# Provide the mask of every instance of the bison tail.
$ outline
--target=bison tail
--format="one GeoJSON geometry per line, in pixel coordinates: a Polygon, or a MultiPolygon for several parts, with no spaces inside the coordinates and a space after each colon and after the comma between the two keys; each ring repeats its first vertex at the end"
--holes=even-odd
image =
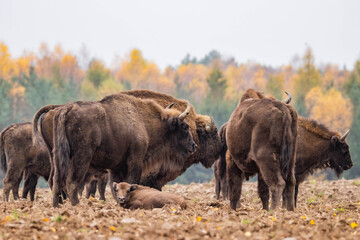
{"type": "Polygon", "coordinates": [[[291,169],[295,167],[295,157],[296,149],[297,127],[297,115],[295,111],[295,115],[293,114],[284,114],[283,120],[283,124],[284,128],[282,142],[280,157],[281,167],[281,172],[284,179],[288,179],[290,172],[291,174],[291,169]],[[296,114],[296,119],[295,117],[296,114]]]}
{"type": "Polygon", "coordinates": [[[70,148],[65,129],[66,116],[68,112],[72,109],[72,107],[68,107],[61,110],[55,114],[54,119],[54,134],[53,138],[54,143],[54,147],[53,151],[55,167],[57,169],[58,173],[57,177],[59,177],[60,182],[63,183],[65,179],[65,175],[66,175],[69,163],[70,153],[70,148]]]}
{"type": "Polygon", "coordinates": [[[4,136],[5,132],[9,130],[9,129],[15,125],[16,124],[12,124],[1,131],[0,136],[0,157],[1,169],[5,175],[6,171],[7,173],[7,161],[4,146],[4,136]]]}
{"type": "Polygon", "coordinates": [[[63,105],[47,105],[38,110],[34,116],[33,121],[32,133],[32,137],[33,145],[35,146],[39,144],[45,144],[41,135],[39,132],[38,127],[38,122],[40,117],[51,110],[63,105]]]}

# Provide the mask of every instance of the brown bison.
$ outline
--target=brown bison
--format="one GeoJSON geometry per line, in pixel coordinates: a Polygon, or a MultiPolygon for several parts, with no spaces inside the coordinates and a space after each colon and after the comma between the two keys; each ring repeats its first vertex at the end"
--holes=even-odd
{"type": "MultiPolygon", "coordinates": [[[[143,171],[147,171],[157,165],[163,166],[165,161],[169,169],[174,166],[183,165],[184,160],[190,156],[196,149],[196,145],[189,130],[189,125],[184,122],[190,110],[190,104],[183,113],[173,109],[165,109],[152,100],[144,100],[123,94],[119,94],[106,97],[100,101],[90,102],[78,102],[66,104],[56,110],[53,120],[53,162],[54,166],[53,193],[53,206],[58,207],[58,195],[65,186],[67,194],[73,206],[79,202],[77,194],[79,187],[90,167],[102,170],[109,169],[111,180],[116,182],[125,181],[132,183],[139,183],[143,171]]],[[[36,119],[37,113],[34,118],[34,126],[36,119]]],[[[38,111],[43,113],[43,108],[38,111]]]]}
{"type": "MultiPolygon", "coordinates": [[[[141,184],[159,189],[167,183],[175,179],[183,173],[193,164],[201,163],[205,168],[210,168],[218,157],[221,150],[222,144],[217,132],[217,128],[212,118],[206,115],[197,114],[192,106],[191,107],[189,114],[185,121],[189,124],[190,130],[197,145],[198,146],[196,152],[192,155],[184,162],[183,166],[178,165],[173,167],[169,169],[162,165],[157,171],[152,170],[143,172],[141,180],[141,184]]],[[[174,102],[173,108],[183,112],[187,106],[186,100],[180,100],[168,95],[161,93],[148,90],[131,90],[122,92],[124,94],[130,95],[138,98],[147,99],[151,99],[155,101],[163,107],[165,107],[174,102]]]]}
{"type": "Polygon", "coordinates": [[[119,205],[125,208],[131,209],[131,210],[140,208],[145,209],[162,208],[164,205],[169,204],[179,205],[183,209],[187,208],[187,204],[183,200],[172,194],[159,191],[159,190],[135,184],[129,184],[125,182],[119,183],[113,183],[113,187],[115,191],[116,195],[116,199],[119,205]]]}
{"type": "Polygon", "coordinates": [[[3,181],[4,185],[3,190],[4,200],[8,202],[11,189],[15,200],[19,198],[18,190],[19,185],[24,175],[25,180],[23,190],[22,197],[25,198],[30,190],[30,198],[32,202],[34,199],[35,191],[38,179],[41,175],[47,181],[49,177],[50,169],[49,155],[44,145],[40,145],[32,146],[32,125],[29,121],[25,123],[17,124],[13,124],[4,129],[0,134],[0,152],[1,168],[6,175],[3,181]]]}
{"type": "MultiPolygon", "coordinates": [[[[195,142],[198,146],[196,152],[189,157],[182,165],[177,164],[169,168],[166,162],[160,165],[152,166],[152,168],[142,172],[140,184],[156,188],[160,190],[162,186],[171,181],[183,173],[192,165],[200,162],[203,166],[208,168],[212,166],[219,154],[221,149],[221,142],[217,132],[217,127],[210,116],[196,114],[194,109],[190,104],[190,111],[185,121],[189,126],[195,142]]],[[[37,128],[37,122],[41,116],[40,128],[41,134],[51,154],[53,147],[52,141],[53,137],[53,119],[56,111],[62,107],[62,105],[49,105],[41,109],[35,114],[33,123],[34,141],[37,142],[40,135],[37,128]]],[[[150,99],[155,101],[164,108],[174,103],[173,108],[183,112],[187,107],[187,102],[184,100],[180,100],[168,95],[148,90],[132,90],[121,92],[121,94],[127,94],[142,99],[150,99]]],[[[52,179],[50,176],[49,185],[52,186],[52,179]]]]}
{"type": "MultiPolygon", "coordinates": [[[[348,145],[345,140],[350,131],[348,131],[342,135],[337,132],[331,130],[313,120],[309,120],[300,116],[298,119],[298,135],[296,155],[295,174],[296,181],[295,190],[295,207],[296,205],[299,185],[304,181],[307,176],[311,174],[317,169],[321,169],[332,168],[339,177],[343,171],[352,167],[353,163],[352,163],[348,145]],[[319,148],[318,146],[328,146],[319,148]]],[[[269,191],[267,185],[258,185],[258,192],[263,204],[264,209],[268,209],[269,203],[269,191]]],[[[218,166],[217,172],[226,171],[226,162],[225,158],[220,158],[213,167],[218,166]]],[[[220,189],[218,191],[222,190],[223,198],[227,199],[228,194],[226,189],[227,187],[226,182],[220,185],[220,189]]],[[[251,98],[265,98],[261,93],[257,92],[256,95],[252,94],[251,98]]],[[[221,181],[221,176],[215,174],[216,181],[221,181]]],[[[226,131],[226,123],[221,127],[226,131]]]]}
{"type": "Polygon", "coordinates": [[[240,102],[228,121],[226,132],[226,141],[231,158],[226,167],[227,173],[230,204],[231,208],[235,210],[236,206],[241,194],[241,190],[242,182],[247,174],[258,174],[259,185],[266,186],[270,189],[272,202],[271,209],[275,209],[279,205],[281,197],[283,191],[285,191],[285,205],[288,210],[294,210],[295,178],[294,174],[298,116],[294,108],[277,100],[265,98],[261,99],[248,98],[240,102]]]}
{"type": "Polygon", "coordinates": [[[220,197],[220,192],[221,190],[222,194],[224,200],[228,199],[227,183],[225,182],[227,181],[226,176],[226,161],[225,156],[227,151],[226,138],[226,130],[227,122],[220,127],[219,134],[220,138],[222,142],[222,149],[220,153],[219,159],[215,161],[213,168],[213,170],[215,178],[215,187],[216,197],[219,201],[220,197]]]}

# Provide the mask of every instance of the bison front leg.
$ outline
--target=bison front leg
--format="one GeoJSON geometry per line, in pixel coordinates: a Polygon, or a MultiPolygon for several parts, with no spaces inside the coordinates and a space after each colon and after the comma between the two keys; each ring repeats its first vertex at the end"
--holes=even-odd
{"type": "Polygon", "coordinates": [[[36,187],[38,180],[38,176],[30,172],[27,172],[25,180],[23,189],[22,198],[25,198],[26,200],[28,192],[30,191],[30,200],[33,201],[34,201],[34,198],[36,187]]]}
{"type": "Polygon", "coordinates": [[[221,188],[223,200],[227,200],[229,198],[228,189],[226,175],[225,178],[224,176],[222,180],[221,178],[220,188],[221,188]]]}
{"type": "Polygon", "coordinates": [[[258,175],[258,194],[260,198],[264,209],[268,211],[269,209],[269,189],[262,176],[260,172],[258,175]]]}
{"type": "Polygon", "coordinates": [[[86,184],[86,198],[89,199],[91,197],[95,198],[97,184],[97,180],[92,180],[86,184]]]}
{"type": "Polygon", "coordinates": [[[98,182],[97,186],[98,184],[98,189],[100,197],[100,201],[101,200],[105,201],[106,200],[105,195],[106,187],[108,180],[107,176],[105,177],[103,177],[99,178],[98,182]]]}
{"type": "Polygon", "coordinates": [[[239,203],[242,187],[242,183],[244,179],[244,174],[231,160],[231,163],[227,164],[226,169],[227,182],[229,194],[230,203],[230,207],[234,210],[236,210],[237,206],[238,201],[239,203]]]}
{"type": "Polygon", "coordinates": [[[219,200],[220,198],[221,184],[220,180],[216,178],[215,179],[215,187],[216,199],[219,200]]]}

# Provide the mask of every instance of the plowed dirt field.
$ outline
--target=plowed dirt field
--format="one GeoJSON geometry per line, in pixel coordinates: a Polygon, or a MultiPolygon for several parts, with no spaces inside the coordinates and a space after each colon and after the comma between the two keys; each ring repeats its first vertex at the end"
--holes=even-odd
{"type": "Polygon", "coordinates": [[[337,181],[307,181],[300,186],[298,206],[294,213],[281,209],[268,212],[261,209],[261,204],[257,194],[256,183],[244,183],[241,201],[241,206],[236,212],[230,209],[227,201],[217,201],[214,192],[214,183],[183,185],[166,185],[162,191],[170,192],[183,197],[189,206],[186,210],[181,210],[175,206],[166,206],[162,209],[130,211],[117,206],[111,196],[110,189],[107,189],[107,201],[81,198],[80,204],[74,207],[67,200],[61,208],[54,209],[51,205],[50,189],[37,189],[35,203],[23,199],[18,201],[0,202],[0,239],[148,239],[285,239],[360,239],[360,180],[339,180],[337,181]]]}

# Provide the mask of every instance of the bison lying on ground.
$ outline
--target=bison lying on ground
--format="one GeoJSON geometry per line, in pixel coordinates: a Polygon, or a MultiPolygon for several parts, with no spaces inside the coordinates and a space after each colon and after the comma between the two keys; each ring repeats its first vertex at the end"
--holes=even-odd
{"type": "MultiPolygon", "coordinates": [[[[102,170],[109,169],[112,181],[120,182],[124,180],[131,183],[139,183],[143,171],[148,171],[155,166],[161,166],[166,161],[169,167],[183,165],[185,160],[195,151],[196,145],[189,130],[189,126],[184,121],[190,110],[190,103],[184,113],[171,109],[164,109],[153,100],[144,100],[123,94],[118,94],[106,97],[100,101],[90,102],[81,102],[69,103],[57,109],[53,119],[54,124],[53,149],[54,178],[53,187],[53,206],[58,207],[58,195],[65,186],[72,205],[76,205],[79,201],[77,195],[79,187],[90,167],[102,170]]],[[[37,112],[34,118],[34,127],[36,120],[37,112]]],[[[45,112],[41,108],[38,112],[45,112]]]]}
{"type": "Polygon", "coordinates": [[[139,185],[133,184],[129,184],[125,182],[119,183],[113,183],[113,187],[115,191],[116,195],[116,199],[119,205],[125,208],[131,209],[131,210],[139,208],[146,209],[161,208],[167,204],[171,204],[180,205],[181,208],[184,209],[187,207],[186,203],[181,199],[174,195],[169,193],[161,192],[159,190],[139,185]]]}
{"type": "Polygon", "coordinates": [[[284,190],[286,195],[285,205],[288,210],[294,210],[295,178],[294,174],[297,130],[297,121],[298,117],[295,109],[288,105],[277,100],[271,99],[258,99],[250,98],[240,102],[228,121],[226,132],[226,141],[231,157],[231,161],[226,165],[227,171],[230,205],[234,211],[241,194],[242,181],[246,178],[244,173],[259,173],[258,181],[260,186],[265,186],[270,189],[272,202],[271,209],[275,209],[279,205],[282,193],[284,190]]]}
{"type": "Polygon", "coordinates": [[[30,190],[30,197],[31,201],[34,201],[35,190],[39,176],[43,177],[47,181],[49,177],[50,169],[49,155],[44,145],[39,145],[33,146],[32,141],[32,126],[30,122],[18,124],[13,124],[3,130],[0,134],[0,152],[1,168],[6,175],[3,181],[4,185],[3,190],[4,200],[8,201],[11,189],[15,200],[19,198],[18,189],[24,174],[25,179],[22,196],[25,199],[30,190]]]}

